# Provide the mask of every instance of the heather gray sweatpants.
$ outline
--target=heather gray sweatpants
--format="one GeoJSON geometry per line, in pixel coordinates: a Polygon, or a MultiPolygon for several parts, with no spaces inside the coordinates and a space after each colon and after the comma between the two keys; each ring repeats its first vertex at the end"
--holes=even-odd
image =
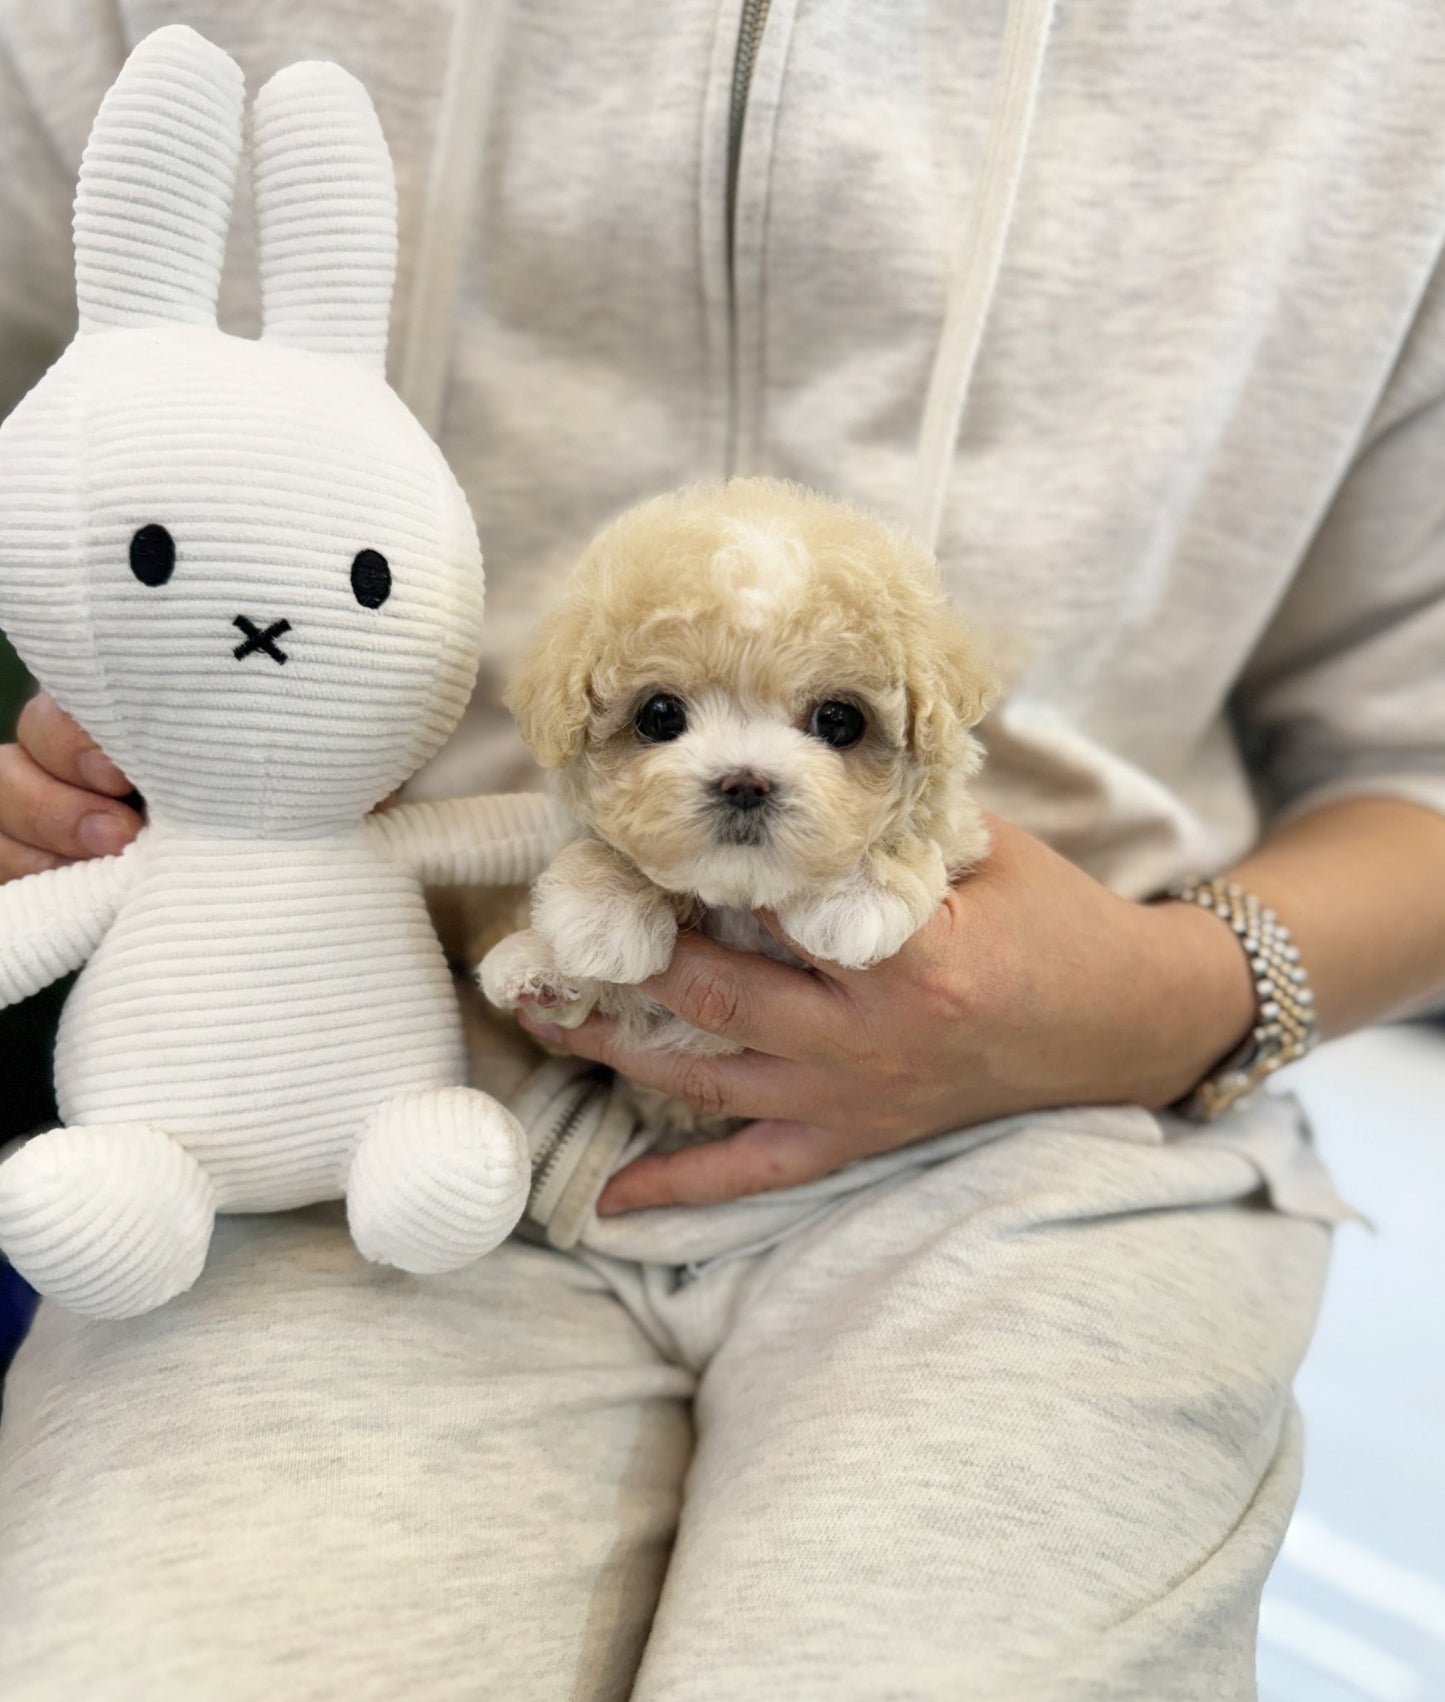
{"type": "Polygon", "coordinates": [[[459,1276],[420,1280],[361,1263],[336,1208],[221,1222],[207,1272],[191,1294],[136,1322],[86,1325],[46,1307],[13,1372],[0,1434],[0,1694],[9,1702],[331,1702],[604,1702],[871,1702],[919,1698],[998,1702],[1228,1702],[1251,1696],[1256,1602],[1296,1493],[1301,1439],[1288,1389],[1314,1320],[1337,1203],[1286,1105],[1259,1106],[1204,1137],[1131,1108],[1037,1114],[954,1135],[767,1200],[603,1223],[577,1213],[559,1249],[538,1227],[459,1276]]]}

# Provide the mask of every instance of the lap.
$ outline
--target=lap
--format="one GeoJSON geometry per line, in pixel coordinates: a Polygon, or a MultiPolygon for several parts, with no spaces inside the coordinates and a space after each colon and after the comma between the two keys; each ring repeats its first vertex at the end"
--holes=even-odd
{"type": "Polygon", "coordinates": [[[726,1319],[696,1397],[698,1444],[677,1543],[637,1692],[638,1702],[687,1702],[770,1694],[848,1702],[850,1698],[1179,1699],[1252,1697],[1255,1606],[1294,1499],[1300,1448],[1288,1389],[1313,1324],[1328,1248],[1324,1227],[1271,1210],[1248,1163],[1235,1153],[1073,1134],[1058,1125],[1015,1133],[852,1198],[750,1267],[722,1261],[678,1297],[699,1319],[726,1319]]]}
{"type": "Polygon", "coordinates": [[[221,1221],[207,1274],[189,1296],[129,1324],[82,1324],[46,1307],[13,1375],[0,1437],[0,1692],[15,1702],[123,1698],[508,1697],[510,1702],[736,1702],[754,1696],[1087,1702],[1094,1697],[1223,1702],[1249,1695],[1256,1596],[1292,1504],[1298,1447],[1287,1391],[1313,1322],[1328,1244],[1321,1226],[1271,1210],[1238,1153],[1103,1136],[1098,1116],[1050,1121],[802,1203],[792,1230],[741,1206],[736,1246],[681,1285],[669,1267],[612,1256],[576,1258],[514,1241],[456,1278],[415,1279],[360,1263],[335,1212],[221,1221]],[[766,1251],[748,1250],[764,1217],[766,1251]]]}
{"type": "Polygon", "coordinates": [[[69,1702],[69,1698],[351,1698],[625,1698],[664,1568],[690,1445],[687,1374],[665,1362],[603,1284],[578,1262],[514,1241],[457,1278],[416,1279],[361,1263],[336,1213],[221,1221],[206,1274],[190,1295],[126,1324],[82,1323],[46,1306],[11,1376],[0,1440],[0,1692],[11,1702],[69,1702]]]}

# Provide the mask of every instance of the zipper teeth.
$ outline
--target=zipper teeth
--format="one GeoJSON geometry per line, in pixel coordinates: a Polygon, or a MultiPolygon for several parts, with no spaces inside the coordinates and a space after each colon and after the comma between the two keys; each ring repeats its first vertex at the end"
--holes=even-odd
{"type": "Polygon", "coordinates": [[[557,1121],[540,1151],[534,1165],[531,1198],[535,1200],[555,1172],[570,1139],[574,1133],[599,1083],[596,1077],[590,1076],[584,1079],[581,1090],[573,1102],[557,1121]]]}
{"type": "Polygon", "coordinates": [[[751,81],[771,0],[745,0],[740,19],[730,104],[727,189],[727,240],[730,269],[734,233],[737,181],[744,122],[751,81]]]}

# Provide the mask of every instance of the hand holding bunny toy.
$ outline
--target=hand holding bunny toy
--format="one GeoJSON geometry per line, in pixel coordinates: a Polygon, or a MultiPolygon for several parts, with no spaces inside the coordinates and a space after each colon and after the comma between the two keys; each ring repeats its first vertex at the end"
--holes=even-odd
{"type": "Polygon", "coordinates": [[[480,554],[467,505],[440,454],[382,376],[395,252],[395,195],[385,142],[365,91],[335,65],[295,64],[274,77],[255,100],[253,160],[265,331],[259,342],[220,333],[214,309],[242,135],[243,89],[239,67],[188,28],[159,29],[135,50],[102,105],[83,160],[75,220],[80,329],[72,345],[0,430],[0,623],[38,680],[124,768],[149,801],[149,826],[123,854],[50,870],[0,888],[0,1004],[15,1002],[90,960],[64,1012],[55,1069],[65,1127],[37,1137],[0,1168],[0,1247],[36,1287],[86,1316],[140,1314],[191,1286],[203,1265],[216,1211],[271,1211],[345,1195],[354,1239],[367,1257],[417,1272],[449,1271],[491,1249],[520,1215],[529,1181],[525,1135],[500,1104],[467,1087],[454,990],[422,901],[421,881],[523,881],[543,867],[555,827],[542,799],[498,798],[366,815],[439,747],[460,717],[475,679],[482,601],[480,554]]]}

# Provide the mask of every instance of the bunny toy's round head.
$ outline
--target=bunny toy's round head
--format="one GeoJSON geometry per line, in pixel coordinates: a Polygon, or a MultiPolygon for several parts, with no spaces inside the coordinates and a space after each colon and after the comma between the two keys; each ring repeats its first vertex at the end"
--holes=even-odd
{"type": "Polygon", "coordinates": [[[387,149],[365,90],[334,64],[295,64],[273,77],[254,102],[252,148],[264,326],[259,342],[219,332],[214,307],[242,138],[244,91],[238,66],[193,31],[172,25],[141,42],[101,106],[82,165],[75,224],[80,329],[72,345],[0,429],[0,624],[37,678],[127,772],[159,818],[227,834],[300,835],[354,820],[437,750],[460,716],[476,679],[483,581],[476,535],[464,498],[435,446],[383,378],[395,251],[395,194],[387,149]]]}

